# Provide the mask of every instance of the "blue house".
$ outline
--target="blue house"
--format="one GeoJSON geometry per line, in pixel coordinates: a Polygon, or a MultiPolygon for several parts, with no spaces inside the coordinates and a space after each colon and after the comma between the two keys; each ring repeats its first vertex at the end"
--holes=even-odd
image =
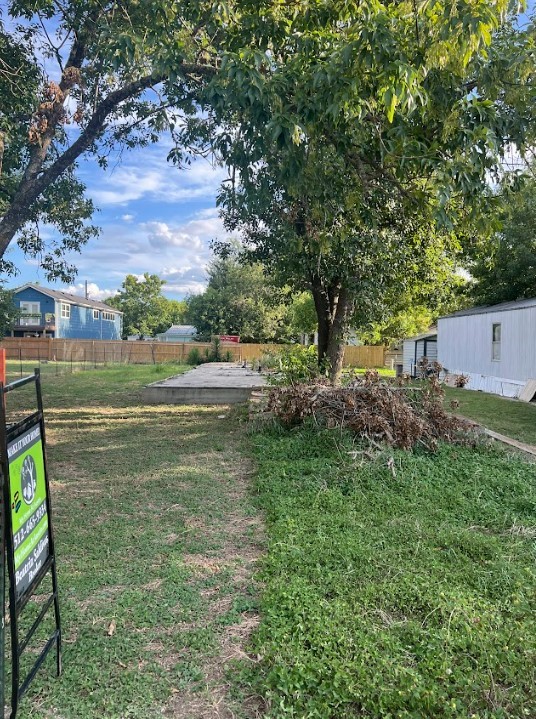
{"type": "Polygon", "coordinates": [[[10,333],[12,337],[48,337],[76,339],[85,339],[120,340],[122,333],[122,313],[102,302],[54,290],[29,283],[15,290],[13,294],[14,304],[20,308],[20,315],[10,333]]]}

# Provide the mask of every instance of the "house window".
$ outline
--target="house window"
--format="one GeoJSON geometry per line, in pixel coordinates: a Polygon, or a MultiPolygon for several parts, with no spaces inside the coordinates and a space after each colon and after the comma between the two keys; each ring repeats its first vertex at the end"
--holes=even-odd
{"type": "Polygon", "coordinates": [[[20,308],[21,316],[19,322],[20,325],[41,325],[40,302],[32,302],[22,301],[20,304],[20,308]]]}
{"type": "Polygon", "coordinates": [[[105,311],[103,311],[102,314],[102,318],[105,320],[114,321],[115,319],[115,317],[114,313],[105,311]]]}
{"type": "Polygon", "coordinates": [[[501,323],[493,323],[492,326],[492,361],[499,361],[501,358],[501,323]]]}
{"type": "Polygon", "coordinates": [[[71,306],[68,304],[61,303],[61,310],[60,314],[62,318],[70,319],[71,313],[71,306]]]}
{"type": "Polygon", "coordinates": [[[20,303],[21,314],[40,314],[40,302],[28,302],[24,301],[20,303]]]}
{"type": "Polygon", "coordinates": [[[93,319],[98,320],[99,318],[99,310],[94,309],[93,312],[93,319]]]}

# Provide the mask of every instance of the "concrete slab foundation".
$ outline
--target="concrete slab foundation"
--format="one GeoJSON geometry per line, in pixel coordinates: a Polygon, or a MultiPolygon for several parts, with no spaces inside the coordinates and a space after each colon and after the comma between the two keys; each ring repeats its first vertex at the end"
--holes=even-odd
{"type": "Polygon", "coordinates": [[[257,372],[239,365],[228,363],[208,363],[199,366],[185,373],[145,386],[142,392],[142,399],[147,404],[234,404],[248,401],[252,391],[262,388],[265,384],[265,378],[257,372]]]}

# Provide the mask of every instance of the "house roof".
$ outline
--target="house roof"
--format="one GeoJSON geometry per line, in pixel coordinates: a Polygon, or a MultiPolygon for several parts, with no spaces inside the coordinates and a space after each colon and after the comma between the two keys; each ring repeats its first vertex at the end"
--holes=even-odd
{"type": "Polygon", "coordinates": [[[102,310],[111,311],[117,314],[123,314],[122,312],[102,302],[64,292],[59,291],[31,283],[26,284],[13,290],[15,294],[25,289],[30,288],[39,292],[56,300],[102,310]]]}
{"type": "Polygon", "coordinates": [[[167,330],[162,334],[171,335],[188,335],[197,334],[197,330],[195,326],[189,325],[173,325],[167,330]]]}
{"type": "Polygon", "coordinates": [[[438,333],[436,328],[430,328],[427,332],[416,336],[407,338],[403,341],[417,341],[430,338],[436,338],[438,333]]]}
{"type": "Polygon", "coordinates": [[[492,313],[525,309],[532,307],[536,307],[536,297],[534,298],[529,298],[492,305],[485,305],[458,311],[440,318],[441,319],[492,313]]]}

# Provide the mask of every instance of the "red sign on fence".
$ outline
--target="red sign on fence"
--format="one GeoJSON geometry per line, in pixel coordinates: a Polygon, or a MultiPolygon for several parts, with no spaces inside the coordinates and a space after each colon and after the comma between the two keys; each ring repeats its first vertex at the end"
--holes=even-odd
{"type": "Polygon", "coordinates": [[[220,335],[220,341],[222,342],[239,343],[240,341],[240,336],[236,335],[220,335]]]}

